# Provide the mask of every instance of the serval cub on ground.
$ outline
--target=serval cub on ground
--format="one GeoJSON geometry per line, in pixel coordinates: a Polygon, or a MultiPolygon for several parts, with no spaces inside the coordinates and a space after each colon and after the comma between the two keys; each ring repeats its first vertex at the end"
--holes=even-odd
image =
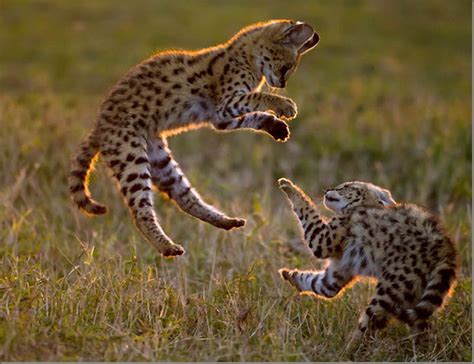
{"type": "Polygon", "coordinates": [[[389,191],[369,183],[359,182],[347,182],[325,192],[324,205],[336,215],[328,221],[318,215],[318,207],[301,189],[283,177],[279,182],[280,189],[286,194],[302,229],[304,240],[317,258],[330,259],[329,265],[323,272],[280,269],[280,275],[300,291],[332,299],[358,276],[372,277],[378,281],[375,295],[360,318],[358,328],[355,332],[349,345],[350,351],[356,347],[365,334],[369,334],[386,326],[390,317],[395,317],[411,326],[413,332],[420,339],[428,327],[427,320],[442,303],[455,280],[457,269],[457,254],[452,241],[436,218],[424,209],[412,204],[399,204],[394,201],[389,191]]]}
{"type": "Polygon", "coordinates": [[[284,87],[290,75],[296,68],[303,54],[317,45],[319,38],[310,25],[292,20],[276,20],[249,26],[241,31],[224,44],[197,51],[170,51],[156,54],[130,70],[116,85],[102,104],[95,126],[89,136],[82,144],[78,154],[73,161],[69,181],[69,190],[76,205],[88,214],[102,214],[106,212],[106,208],[92,199],[88,187],[88,176],[94,159],[99,153],[110,168],[120,187],[121,192],[133,215],[135,224],[147,240],[164,256],[176,256],[184,253],[183,248],[172,241],[161,228],[153,207],[152,185],[169,196],[184,212],[220,228],[227,229],[237,228],[245,225],[245,220],[228,216],[203,201],[185,176],[169,150],[166,139],[169,135],[203,126],[210,126],[218,130],[251,129],[269,133],[276,141],[286,141],[289,136],[288,124],[282,119],[293,119],[297,113],[296,105],[291,99],[260,91],[265,81],[272,87],[284,87]]]}

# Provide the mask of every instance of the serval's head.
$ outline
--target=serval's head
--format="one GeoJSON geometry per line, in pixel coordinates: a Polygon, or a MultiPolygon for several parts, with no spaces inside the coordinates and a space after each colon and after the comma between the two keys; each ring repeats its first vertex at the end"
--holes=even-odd
{"type": "Polygon", "coordinates": [[[272,87],[282,88],[286,86],[286,82],[297,66],[302,55],[316,46],[319,41],[319,37],[312,27],[306,23],[293,20],[273,20],[266,23],[257,24],[248,28],[250,33],[253,33],[249,40],[251,40],[254,58],[259,76],[264,76],[268,84],[272,87]]]}
{"type": "Polygon", "coordinates": [[[324,205],[329,209],[337,213],[349,210],[357,206],[372,207],[380,207],[397,205],[395,201],[392,197],[390,191],[382,188],[371,183],[355,181],[353,182],[346,182],[339,185],[334,188],[325,191],[324,200],[324,205]]]}

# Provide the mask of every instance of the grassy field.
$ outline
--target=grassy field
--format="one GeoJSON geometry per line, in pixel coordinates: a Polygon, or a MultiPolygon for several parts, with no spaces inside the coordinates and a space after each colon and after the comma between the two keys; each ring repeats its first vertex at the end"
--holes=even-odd
{"type": "Polygon", "coordinates": [[[348,360],[344,345],[375,288],[363,281],[332,302],[298,295],[281,281],[276,271],[283,266],[309,268],[322,266],[301,249],[296,223],[275,181],[283,176],[293,179],[314,196],[320,196],[322,189],[352,179],[367,180],[391,189],[395,199],[419,203],[439,215],[458,244],[463,269],[456,289],[445,308],[433,320],[433,345],[426,349],[415,347],[404,324],[393,323],[356,354],[357,361],[472,361],[471,278],[471,10],[469,1],[225,1],[133,1],[46,1],[2,0],[0,6],[0,361],[49,360],[124,360],[317,361],[348,360]],[[283,94],[291,96],[299,106],[299,117],[291,123],[292,138],[287,144],[276,143],[266,136],[242,131],[220,135],[211,130],[199,130],[169,140],[176,157],[202,195],[228,213],[248,219],[246,228],[233,232],[223,232],[180,213],[172,203],[157,197],[157,210],[167,234],[187,249],[187,255],[174,260],[163,259],[139,236],[105,168],[99,164],[91,185],[94,196],[109,207],[109,215],[91,219],[83,216],[70,204],[66,184],[70,157],[93,124],[97,109],[108,88],[130,67],[157,50],[177,47],[195,49],[224,41],[243,26],[255,21],[283,17],[302,19],[315,26],[321,37],[320,46],[306,55],[283,94]]]}

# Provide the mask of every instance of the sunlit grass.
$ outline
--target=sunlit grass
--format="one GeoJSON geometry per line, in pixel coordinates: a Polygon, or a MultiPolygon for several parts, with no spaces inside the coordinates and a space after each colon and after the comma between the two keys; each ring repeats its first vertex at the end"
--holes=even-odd
{"type": "Polygon", "coordinates": [[[420,203],[439,215],[458,244],[462,268],[460,282],[445,308],[433,320],[434,345],[424,350],[413,346],[406,326],[396,323],[380,333],[368,347],[357,354],[356,360],[471,361],[471,254],[471,198],[470,11],[468,2],[406,1],[294,2],[200,2],[200,6],[178,1],[148,1],[124,2],[2,1],[0,16],[0,44],[9,51],[0,53],[0,356],[2,360],[219,360],[329,361],[349,359],[344,347],[375,287],[362,281],[331,302],[299,296],[278,277],[277,270],[283,266],[307,269],[321,265],[298,249],[296,224],[275,182],[280,177],[292,178],[314,197],[326,188],[347,180],[367,180],[391,189],[395,199],[420,203]],[[177,160],[204,197],[230,214],[248,219],[246,229],[225,233],[180,213],[173,204],[158,197],[156,208],[165,231],[177,242],[184,245],[188,254],[173,261],[163,259],[139,236],[105,168],[100,163],[90,183],[94,196],[109,207],[110,214],[90,220],[75,211],[68,198],[66,182],[70,157],[92,126],[97,108],[108,88],[132,65],[158,49],[177,47],[193,49],[219,43],[250,22],[283,17],[302,19],[314,25],[321,36],[321,44],[304,58],[285,93],[297,101],[300,116],[291,123],[292,138],[287,144],[276,143],[264,135],[240,132],[219,135],[210,130],[198,130],[169,140],[177,160]]]}

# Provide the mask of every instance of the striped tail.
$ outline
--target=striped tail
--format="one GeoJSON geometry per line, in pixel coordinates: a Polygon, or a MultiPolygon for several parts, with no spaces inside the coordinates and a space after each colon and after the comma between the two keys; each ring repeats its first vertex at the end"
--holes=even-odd
{"type": "Polygon", "coordinates": [[[79,152],[72,162],[71,170],[68,182],[69,184],[69,191],[73,201],[77,206],[80,209],[89,214],[94,215],[105,214],[107,210],[106,207],[98,203],[92,199],[88,187],[88,179],[97,155],[98,155],[98,145],[91,134],[81,145],[79,152]]]}
{"type": "Polygon", "coordinates": [[[456,264],[452,262],[443,262],[438,265],[432,273],[428,282],[425,290],[421,299],[414,308],[408,309],[399,309],[396,313],[400,320],[412,326],[415,324],[426,321],[443,303],[444,299],[456,278],[456,264]]]}

